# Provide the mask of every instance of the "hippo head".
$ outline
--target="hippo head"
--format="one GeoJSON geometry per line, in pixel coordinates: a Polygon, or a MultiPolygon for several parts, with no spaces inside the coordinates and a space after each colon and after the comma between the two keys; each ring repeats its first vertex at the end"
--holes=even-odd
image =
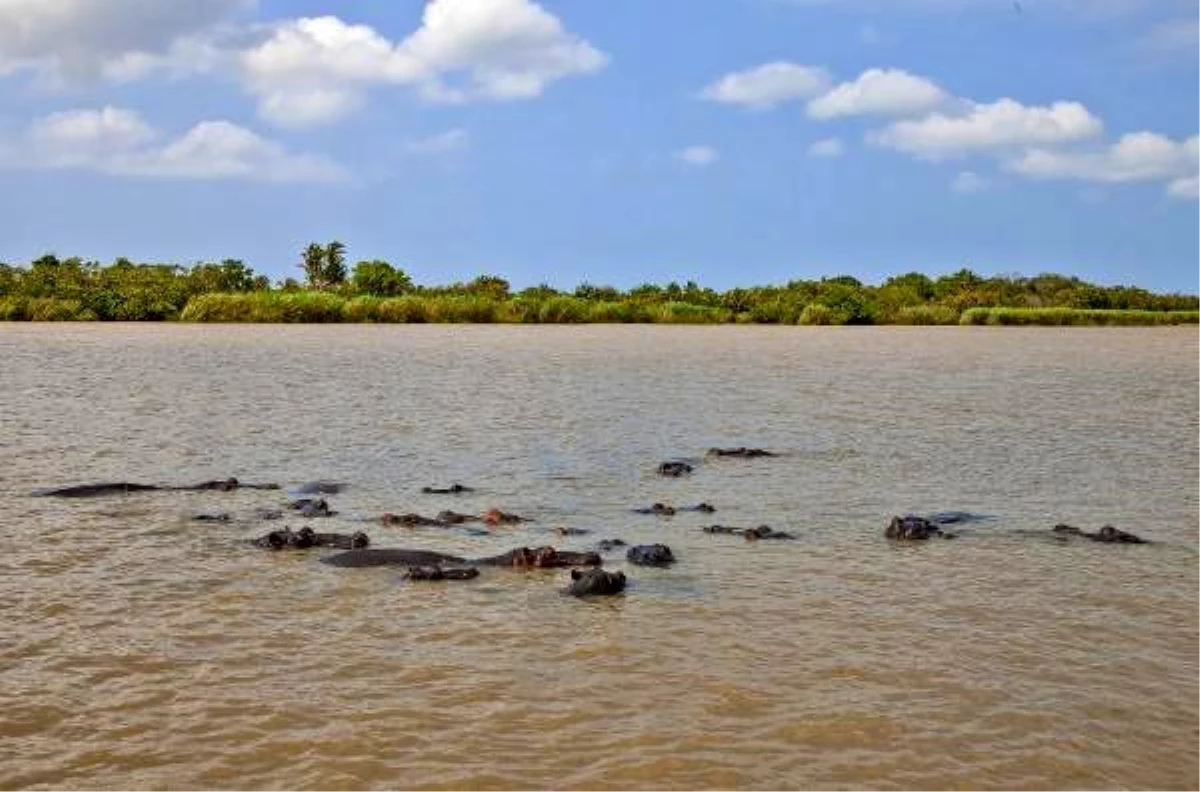
{"type": "Polygon", "coordinates": [[[291,533],[289,529],[270,531],[263,539],[264,545],[273,550],[277,550],[282,549],[288,545],[291,538],[291,533]]]}
{"type": "Polygon", "coordinates": [[[359,531],[351,535],[350,540],[350,549],[359,549],[369,547],[369,536],[363,532],[359,531]]]}
{"type": "Polygon", "coordinates": [[[308,527],[303,527],[294,535],[294,546],[302,549],[314,547],[317,543],[317,539],[315,531],[308,527]]]}
{"type": "Polygon", "coordinates": [[[626,580],[623,572],[611,572],[601,569],[590,569],[586,570],[572,569],[571,574],[571,582],[565,592],[573,596],[606,595],[618,594],[625,589],[626,580]]]}
{"type": "Polygon", "coordinates": [[[220,491],[229,491],[236,490],[239,485],[238,479],[232,477],[215,483],[215,488],[220,491]]]}

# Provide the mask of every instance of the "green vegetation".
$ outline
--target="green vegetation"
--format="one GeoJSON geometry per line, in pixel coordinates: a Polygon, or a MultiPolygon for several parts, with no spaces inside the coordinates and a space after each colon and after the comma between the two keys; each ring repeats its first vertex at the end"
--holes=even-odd
{"type": "Polygon", "coordinates": [[[310,243],[298,257],[305,285],[291,278],[274,284],[235,258],[190,266],[134,262],[121,258],[110,264],[44,255],[23,268],[0,263],[0,320],[60,321],[325,322],[436,323],[614,323],[844,325],[851,324],[968,325],[1145,325],[1197,323],[1200,299],[1193,295],[1155,294],[1132,286],[1101,287],[1062,275],[984,277],[966,269],[934,279],[916,272],[894,277],[875,287],[848,276],[792,281],[784,285],[741,288],[720,292],[692,283],[644,284],[628,290],[586,283],[567,293],[544,284],[514,292],[507,280],[490,274],[444,286],[417,286],[404,271],[383,260],[360,261],[349,269],[343,243],[310,243]]]}

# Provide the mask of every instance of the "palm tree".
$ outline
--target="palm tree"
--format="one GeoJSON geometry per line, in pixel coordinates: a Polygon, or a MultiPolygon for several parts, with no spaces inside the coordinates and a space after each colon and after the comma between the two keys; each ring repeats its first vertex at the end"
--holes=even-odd
{"type": "Polygon", "coordinates": [[[339,241],[331,241],[324,247],[324,266],[322,270],[322,280],[326,286],[336,285],[344,283],[347,277],[346,256],[345,257],[346,246],[339,241]]]}
{"type": "Polygon", "coordinates": [[[324,287],[324,273],[326,253],[326,249],[314,241],[306,247],[302,254],[302,261],[299,267],[303,269],[310,287],[319,289],[324,287]]]}

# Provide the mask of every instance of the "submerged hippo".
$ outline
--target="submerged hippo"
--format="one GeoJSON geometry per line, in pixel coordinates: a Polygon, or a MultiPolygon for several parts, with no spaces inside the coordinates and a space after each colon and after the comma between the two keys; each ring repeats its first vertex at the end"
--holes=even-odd
{"type": "Polygon", "coordinates": [[[299,495],[325,495],[338,494],[345,490],[347,485],[343,483],[327,481],[322,480],[303,483],[294,487],[289,489],[289,492],[299,495]]]}
{"type": "Polygon", "coordinates": [[[279,489],[279,485],[266,483],[258,484],[240,482],[235,478],[231,477],[226,479],[205,481],[198,484],[180,486],[143,484],[127,482],[102,483],[36,490],[32,495],[40,497],[55,497],[72,498],[95,497],[150,491],[231,491],[239,489],[249,489],[264,490],[279,489]]]}
{"type": "Polygon", "coordinates": [[[473,488],[457,483],[455,483],[447,487],[439,487],[431,486],[423,487],[421,492],[425,494],[457,494],[474,492],[473,488]]]}
{"type": "Polygon", "coordinates": [[[423,566],[409,566],[401,577],[411,581],[467,580],[477,578],[480,571],[474,567],[444,567],[440,565],[427,565],[423,566]]]}
{"type": "Polygon", "coordinates": [[[348,550],[367,548],[369,544],[369,538],[363,531],[352,534],[318,533],[307,527],[294,531],[285,527],[284,529],[272,531],[249,542],[254,546],[272,550],[291,549],[306,549],[318,547],[330,547],[348,550]]]}
{"type": "Polygon", "coordinates": [[[549,546],[536,548],[520,547],[501,554],[472,560],[434,551],[399,549],[370,549],[352,550],[320,559],[325,563],[340,567],[413,566],[462,566],[471,565],[522,568],[550,568],[580,566],[600,566],[601,557],[595,552],[558,551],[549,546]]]}
{"type": "Polygon", "coordinates": [[[902,517],[894,516],[889,523],[885,530],[885,538],[899,540],[926,540],[933,537],[946,538],[954,538],[954,534],[943,531],[939,524],[925,518],[913,515],[902,517]]]}
{"type": "Polygon", "coordinates": [[[457,525],[472,522],[476,522],[481,519],[479,516],[459,513],[449,510],[445,510],[436,515],[436,520],[445,525],[457,525]]]}
{"type": "Polygon", "coordinates": [[[669,546],[662,544],[652,544],[648,545],[637,545],[629,548],[625,558],[632,564],[647,566],[668,566],[674,563],[675,559],[669,546]]]}
{"type": "Polygon", "coordinates": [[[705,533],[741,536],[749,541],[756,541],[761,539],[772,540],[790,540],[795,539],[795,535],[782,531],[778,531],[765,524],[750,528],[744,528],[720,525],[710,525],[702,529],[705,533]]]}
{"type": "Polygon", "coordinates": [[[675,460],[677,461],[669,461],[661,463],[657,468],[658,474],[669,477],[679,477],[693,472],[694,467],[686,462],[675,460]]]}
{"type": "Polygon", "coordinates": [[[741,447],[731,448],[718,448],[714,447],[709,449],[707,453],[712,456],[723,457],[747,458],[770,457],[776,456],[776,454],[762,449],[741,447]]]}
{"type": "Polygon", "coordinates": [[[572,569],[571,574],[571,583],[563,590],[565,594],[579,597],[597,595],[611,595],[620,593],[624,590],[626,583],[625,575],[621,572],[611,572],[601,569],[590,569],[586,570],[572,569]]]}
{"type": "Polygon", "coordinates": [[[623,540],[618,538],[600,540],[596,546],[599,551],[604,552],[608,552],[620,547],[625,547],[627,543],[623,540]]]}
{"type": "Polygon", "coordinates": [[[707,502],[702,502],[694,506],[682,507],[678,510],[683,511],[705,513],[715,513],[716,508],[707,502]]]}
{"type": "Polygon", "coordinates": [[[634,508],[632,512],[643,514],[661,516],[672,516],[676,514],[676,508],[659,502],[657,502],[648,507],[642,507],[634,508]]]}
{"type": "Polygon", "coordinates": [[[591,533],[590,529],[560,526],[553,529],[554,533],[560,537],[570,537],[587,535],[591,533]]]}
{"type": "Polygon", "coordinates": [[[1087,532],[1076,527],[1065,524],[1054,525],[1053,532],[1058,536],[1076,536],[1103,543],[1149,544],[1149,542],[1133,534],[1120,530],[1110,525],[1103,526],[1096,532],[1087,532]]]}
{"type": "Polygon", "coordinates": [[[383,525],[398,525],[406,527],[429,526],[444,527],[449,524],[437,519],[424,517],[418,514],[413,513],[409,513],[398,515],[390,513],[385,513],[381,516],[380,520],[383,525]]]}
{"type": "Polygon", "coordinates": [[[498,509],[493,508],[483,513],[480,518],[486,525],[507,525],[518,524],[524,522],[531,522],[530,518],[525,518],[515,514],[504,512],[498,509]]]}
{"type": "Polygon", "coordinates": [[[231,521],[231,516],[227,513],[202,513],[191,516],[192,521],[207,522],[219,522],[223,523],[231,521]]]}
{"type": "Polygon", "coordinates": [[[299,512],[300,516],[309,518],[316,517],[329,517],[338,513],[332,510],[327,502],[322,498],[304,498],[289,502],[288,507],[293,510],[299,512]]]}

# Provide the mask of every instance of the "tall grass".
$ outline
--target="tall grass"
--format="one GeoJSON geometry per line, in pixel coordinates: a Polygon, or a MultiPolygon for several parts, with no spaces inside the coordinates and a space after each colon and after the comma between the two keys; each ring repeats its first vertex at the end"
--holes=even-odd
{"type": "Polygon", "coordinates": [[[1019,326],[1143,326],[1193,324],[1200,323],[1200,311],[1158,311],[1044,308],[977,307],[965,310],[958,323],[964,325],[1019,326]]]}
{"type": "Polygon", "coordinates": [[[950,306],[938,305],[916,305],[902,307],[894,314],[893,323],[901,325],[954,325],[960,322],[959,312],[950,306]]]}

